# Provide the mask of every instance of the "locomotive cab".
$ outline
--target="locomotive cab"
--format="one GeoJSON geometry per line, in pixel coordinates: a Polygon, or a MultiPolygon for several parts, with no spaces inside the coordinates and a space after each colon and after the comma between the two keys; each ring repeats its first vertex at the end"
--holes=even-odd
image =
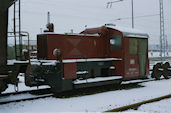
{"type": "Polygon", "coordinates": [[[146,78],[149,73],[149,69],[148,50],[148,34],[139,30],[130,28],[120,27],[117,26],[112,24],[105,24],[107,25],[97,28],[93,28],[87,29],[81,33],[90,34],[97,33],[101,34],[107,41],[107,45],[108,45],[106,50],[108,55],[111,58],[118,58],[122,60],[117,60],[113,62],[113,67],[114,65],[115,69],[113,72],[113,75],[117,75],[122,76],[124,80],[135,79],[142,78],[146,78]],[[105,34],[106,31],[106,35],[102,35],[105,34]]]}
{"type": "Polygon", "coordinates": [[[111,35],[110,36],[110,57],[120,58],[123,60],[114,62],[114,66],[116,67],[115,74],[116,75],[122,75],[124,80],[134,79],[141,78],[146,78],[149,73],[149,69],[148,52],[148,34],[138,30],[125,28],[114,26],[116,25],[109,25],[111,26],[107,26],[111,35]]]}

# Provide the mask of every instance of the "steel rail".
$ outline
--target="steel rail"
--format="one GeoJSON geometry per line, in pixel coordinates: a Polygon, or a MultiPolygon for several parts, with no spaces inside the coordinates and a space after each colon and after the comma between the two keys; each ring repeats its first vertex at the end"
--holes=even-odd
{"type": "Polygon", "coordinates": [[[171,94],[167,95],[155,98],[147,100],[133,104],[121,107],[106,111],[104,112],[118,112],[125,111],[131,109],[136,109],[142,105],[144,104],[151,103],[163,100],[164,99],[166,99],[171,98],[171,94]]]}
{"type": "Polygon", "coordinates": [[[47,92],[45,93],[50,92],[50,89],[52,88],[46,88],[44,89],[37,89],[31,90],[27,90],[16,92],[4,93],[0,94],[0,97],[3,97],[13,95],[23,94],[30,93],[43,93],[47,92]]]}
{"type": "MultiPolygon", "coordinates": [[[[4,97],[14,95],[23,94],[30,93],[34,93],[38,92],[38,93],[42,92],[41,93],[45,91],[46,93],[47,94],[42,94],[37,96],[36,94],[35,97],[24,98],[22,99],[17,99],[6,101],[0,102],[0,105],[7,104],[15,102],[19,102],[23,101],[34,100],[42,98],[52,97],[52,96],[61,98],[59,97],[61,97],[60,93],[56,93],[56,95],[53,94],[48,90],[50,90],[50,88],[45,88],[47,89],[33,90],[25,91],[10,93],[6,93],[1,95],[0,97],[4,97]],[[48,93],[47,93],[48,91],[50,92],[48,93]]],[[[136,88],[131,86],[133,86],[138,85],[136,84],[143,83],[153,81],[155,81],[155,79],[151,79],[149,80],[141,81],[130,83],[121,84],[119,88],[113,89],[111,90],[113,91],[115,90],[130,89],[130,87],[132,88],[136,88]]],[[[80,92],[79,94],[75,93],[75,95],[73,90],[73,93],[71,95],[66,92],[65,95],[69,95],[69,97],[79,96],[83,95],[87,95],[83,90],[83,92],[81,91],[77,91],[76,89],[76,92],[80,92]]],[[[99,91],[99,90],[96,92],[95,93],[96,89],[94,92],[94,88],[92,93],[91,89],[89,93],[88,94],[88,95],[92,94],[97,93],[99,93],[102,91],[103,92],[105,92],[109,90],[111,91],[110,89],[108,89],[104,91],[103,87],[101,90],[100,88],[100,92],[99,91]]],[[[62,94],[62,98],[68,98],[68,96],[63,96],[62,94]]],[[[162,78],[161,80],[163,80],[162,78]]]]}
{"type": "Polygon", "coordinates": [[[48,94],[44,95],[32,97],[20,99],[12,100],[0,102],[0,105],[11,103],[16,102],[26,101],[30,100],[34,100],[43,98],[52,97],[54,95],[52,94],[48,94]]]}

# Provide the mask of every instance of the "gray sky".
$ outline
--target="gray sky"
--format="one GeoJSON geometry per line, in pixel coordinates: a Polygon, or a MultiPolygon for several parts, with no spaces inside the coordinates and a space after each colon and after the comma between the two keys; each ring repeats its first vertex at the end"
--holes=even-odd
{"type": "MultiPolygon", "coordinates": [[[[122,2],[120,2],[113,4],[112,8],[107,9],[105,4],[109,1],[113,1],[111,0],[80,0],[21,0],[22,2],[22,14],[21,12],[22,18],[22,28],[24,31],[28,31],[30,33],[31,39],[36,39],[36,34],[40,33],[40,28],[46,29],[45,28],[45,26],[47,22],[47,12],[50,11],[51,13],[51,20],[55,25],[55,32],[60,33],[69,32],[72,28],[75,32],[79,32],[85,28],[84,26],[86,25],[91,26],[97,26],[97,27],[105,23],[113,23],[119,26],[131,27],[131,18],[127,18],[127,17],[131,17],[131,0],[125,0],[122,2]],[[119,18],[126,18],[128,19],[116,20],[119,18]]],[[[155,16],[140,18],[135,18],[135,28],[145,31],[150,35],[149,43],[151,44],[155,43],[159,43],[159,15],[155,16]]],[[[159,0],[134,0],[134,15],[135,17],[139,16],[159,14],[159,0]]],[[[171,1],[167,0],[164,0],[165,22],[166,34],[168,38],[168,40],[171,44],[171,31],[170,33],[171,25],[171,1]]],[[[9,31],[13,29],[12,26],[13,26],[12,19],[13,12],[11,6],[10,11],[10,17],[9,21],[10,23],[9,27],[9,31]]]]}

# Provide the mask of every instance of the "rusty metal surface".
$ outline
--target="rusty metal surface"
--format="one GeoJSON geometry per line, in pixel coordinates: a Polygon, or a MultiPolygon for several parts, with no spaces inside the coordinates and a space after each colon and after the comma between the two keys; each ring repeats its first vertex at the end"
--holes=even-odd
{"type": "MultiPolygon", "coordinates": [[[[114,110],[105,111],[108,112],[118,112],[125,111],[131,109],[136,109],[140,106],[144,104],[155,102],[165,99],[171,98],[171,94],[170,94],[168,95],[167,95],[155,98],[147,100],[133,104],[132,104],[125,106],[113,109],[114,110]]],[[[104,111],[104,113],[105,113],[105,112],[104,111]]]]}

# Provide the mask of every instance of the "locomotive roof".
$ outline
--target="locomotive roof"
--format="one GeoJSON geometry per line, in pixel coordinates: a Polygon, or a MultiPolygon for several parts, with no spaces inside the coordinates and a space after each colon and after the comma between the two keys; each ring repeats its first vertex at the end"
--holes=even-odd
{"type": "MultiPolygon", "coordinates": [[[[118,31],[122,33],[124,35],[122,36],[128,37],[143,38],[149,38],[149,35],[147,33],[140,30],[126,27],[117,26],[113,24],[106,24],[100,27],[90,27],[86,29],[80,33],[79,34],[71,33],[66,33],[63,35],[75,35],[86,36],[84,35],[89,36],[99,36],[99,33],[103,32],[104,28],[110,28],[118,31]]],[[[55,34],[57,33],[51,32],[45,32],[42,34],[55,34]]]]}
{"type": "Polygon", "coordinates": [[[86,34],[90,34],[101,33],[105,32],[106,28],[108,28],[119,31],[120,32],[124,35],[122,36],[129,37],[144,38],[149,38],[149,35],[147,33],[140,30],[126,27],[117,26],[113,24],[106,24],[104,25],[103,25],[99,27],[90,27],[81,32],[81,33],[86,34]]]}
{"type": "Polygon", "coordinates": [[[147,33],[140,30],[126,27],[122,27],[111,24],[105,24],[105,27],[117,30],[121,32],[122,32],[123,36],[131,37],[142,38],[149,38],[149,35],[147,33]]]}

